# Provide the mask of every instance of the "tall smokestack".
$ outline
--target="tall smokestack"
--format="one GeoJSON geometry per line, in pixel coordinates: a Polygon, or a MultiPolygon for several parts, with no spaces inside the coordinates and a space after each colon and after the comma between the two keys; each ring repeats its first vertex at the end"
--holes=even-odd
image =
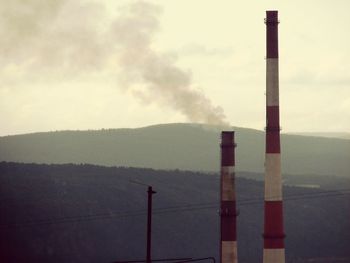
{"type": "Polygon", "coordinates": [[[265,191],[264,214],[264,240],[263,263],[285,263],[285,257],[283,215],[282,186],[281,171],[280,144],[279,104],[279,84],[278,61],[278,11],[266,11],[267,16],[265,20],[266,28],[266,53],[267,51],[266,60],[266,144],[265,167],[265,191]]]}
{"type": "Polygon", "coordinates": [[[221,221],[220,227],[221,229],[220,258],[220,263],[237,263],[237,245],[236,222],[236,204],[235,181],[235,152],[234,131],[223,131],[221,135],[221,187],[220,191],[221,207],[220,213],[221,221]]]}

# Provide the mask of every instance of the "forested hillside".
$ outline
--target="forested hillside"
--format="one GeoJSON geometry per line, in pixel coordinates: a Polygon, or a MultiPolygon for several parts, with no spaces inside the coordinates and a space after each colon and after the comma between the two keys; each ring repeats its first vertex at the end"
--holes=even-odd
{"type": "MultiPolygon", "coordinates": [[[[218,257],[219,234],[218,230],[219,224],[218,204],[219,180],[218,174],[205,174],[196,172],[166,171],[147,169],[104,167],[89,165],[45,165],[6,163],[2,162],[0,168],[0,262],[111,262],[115,260],[126,260],[143,259],[145,255],[146,211],[146,187],[133,182],[140,182],[152,185],[157,192],[153,197],[154,203],[153,230],[153,258],[192,257],[218,257]]],[[[344,179],[337,184],[342,191],[336,190],[337,180],[335,176],[330,189],[326,179],[319,189],[284,186],[287,262],[350,262],[350,216],[349,181],[344,179]]],[[[237,181],[238,203],[238,253],[240,262],[261,262],[262,248],[263,182],[239,177],[237,181]]],[[[246,177],[257,175],[247,173],[246,177]]]]}

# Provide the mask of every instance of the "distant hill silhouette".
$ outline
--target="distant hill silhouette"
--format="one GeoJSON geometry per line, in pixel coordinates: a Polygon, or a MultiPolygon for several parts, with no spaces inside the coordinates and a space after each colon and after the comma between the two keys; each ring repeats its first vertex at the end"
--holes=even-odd
{"type": "MultiPolygon", "coordinates": [[[[218,263],[219,239],[219,178],[218,174],[205,174],[196,172],[160,171],[149,169],[102,167],[90,165],[49,165],[0,163],[0,262],[49,262],[53,263],[110,262],[117,260],[145,259],[146,211],[146,187],[132,182],[137,181],[152,185],[157,192],[154,196],[153,237],[153,258],[192,257],[204,257],[215,256],[218,263]]],[[[284,205],[285,217],[287,262],[293,263],[320,262],[349,262],[350,258],[350,206],[349,191],[331,191],[324,182],[324,188],[314,189],[284,186],[284,205]]],[[[238,250],[239,262],[253,263],[262,261],[263,182],[238,177],[236,184],[238,196],[238,250]]],[[[346,185],[335,177],[332,183],[341,188],[349,187],[349,179],[346,185]]]]}
{"type": "Polygon", "coordinates": [[[348,132],[298,132],[294,133],[287,133],[290,134],[306,136],[322,137],[331,138],[349,139],[350,141],[350,133],[348,132]]]}
{"type": "MultiPolygon", "coordinates": [[[[26,162],[59,164],[66,163],[86,163],[99,165],[141,167],[159,169],[174,169],[198,171],[218,171],[219,161],[220,128],[213,126],[194,124],[165,124],[135,129],[110,129],[94,131],[65,131],[38,133],[0,137],[0,161],[26,162]]],[[[343,176],[350,177],[350,140],[331,138],[312,137],[293,135],[282,135],[281,139],[282,145],[282,172],[290,174],[317,174],[343,176]]],[[[253,172],[263,172],[264,162],[264,132],[255,129],[235,128],[238,146],[236,149],[238,170],[253,172]]]]}

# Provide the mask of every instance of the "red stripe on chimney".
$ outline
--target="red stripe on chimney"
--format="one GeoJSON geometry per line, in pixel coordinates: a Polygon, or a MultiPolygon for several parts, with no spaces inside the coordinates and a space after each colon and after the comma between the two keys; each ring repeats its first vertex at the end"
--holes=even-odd
{"type": "Polygon", "coordinates": [[[279,115],[279,106],[267,106],[266,109],[266,117],[267,121],[266,134],[266,153],[280,153],[280,136],[279,115]]]}
{"type": "Polygon", "coordinates": [[[264,248],[284,248],[284,240],[285,236],[283,224],[283,205],[282,201],[265,201],[265,210],[264,233],[264,248]]]}
{"type": "Polygon", "coordinates": [[[237,241],[236,225],[236,221],[235,217],[237,216],[236,211],[236,202],[234,201],[222,201],[221,204],[221,240],[224,241],[237,241]]]}
{"type": "Polygon", "coordinates": [[[278,12],[276,11],[267,11],[267,17],[265,21],[265,22],[267,26],[266,37],[267,41],[266,50],[267,58],[278,58],[278,12]]]}
{"type": "Polygon", "coordinates": [[[234,132],[224,132],[223,130],[222,134],[221,151],[221,166],[233,166],[235,165],[235,161],[234,148],[235,147],[234,140],[234,132]]]}

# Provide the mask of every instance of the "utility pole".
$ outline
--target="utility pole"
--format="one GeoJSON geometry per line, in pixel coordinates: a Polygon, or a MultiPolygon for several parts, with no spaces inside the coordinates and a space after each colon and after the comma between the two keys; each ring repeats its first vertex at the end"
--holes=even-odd
{"type": "Polygon", "coordinates": [[[147,256],[146,261],[147,263],[151,263],[152,262],[151,257],[151,238],[152,220],[152,195],[156,193],[157,192],[152,189],[152,186],[148,186],[148,192],[147,190],[148,196],[148,204],[147,223],[147,256]]]}

